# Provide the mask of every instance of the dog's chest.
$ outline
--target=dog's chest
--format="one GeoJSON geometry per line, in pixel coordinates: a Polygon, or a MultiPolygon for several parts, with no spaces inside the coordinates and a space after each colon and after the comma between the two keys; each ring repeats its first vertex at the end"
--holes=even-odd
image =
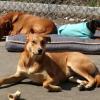
{"type": "Polygon", "coordinates": [[[36,62],[31,65],[30,66],[27,71],[28,74],[34,74],[34,73],[39,71],[40,67],[40,64],[36,62]]]}
{"type": "Polygon", "coordinates": [[[26,76],[34,82],[39,83],[43,83],[43,75],[41,73],[41,65],[40,67],[39,63],[35,63],[27,69],[26,76]]]}
{"type": "Polygon", "coordinates": [[[26,74],[27,75],[33,74],[40,71],[40,64],[36,62],[28,64],[25,64],[23,68],[20,64],[20,66],[18,66],[17,70],[21,71],[21,72],[26,74]]]}

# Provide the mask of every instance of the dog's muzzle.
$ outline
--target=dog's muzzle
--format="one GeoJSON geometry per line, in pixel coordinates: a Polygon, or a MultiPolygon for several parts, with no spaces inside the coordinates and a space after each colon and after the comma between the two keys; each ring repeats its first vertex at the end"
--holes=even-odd
{"type": "Polygon", "coordinates": [[[39,49],[38,51],[38,55],[41,55],[43,53],[43,49],[39,49]]]}

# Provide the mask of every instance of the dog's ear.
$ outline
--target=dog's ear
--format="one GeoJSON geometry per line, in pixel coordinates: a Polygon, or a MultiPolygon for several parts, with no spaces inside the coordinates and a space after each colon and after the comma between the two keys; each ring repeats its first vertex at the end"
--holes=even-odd
{"type": "Polygon", "coordinates": [[[14,22],[19,18],[19,14],[17,13],[13,16],[12,20],[12,24],[14,22]]]}
{"type": "Polygon", "coordinates": [[[45,41],[46,42],[51,42],[51,37],[47,35],[42,34],[38,35],[41,36],[45,41]]]}
{"type": "Polygon", "coordinates": [[[26,35],[26,40],[29,41],[30,39],[30,42],[33,38],[33,34],[31,33],[30,33],[26,35]]]}

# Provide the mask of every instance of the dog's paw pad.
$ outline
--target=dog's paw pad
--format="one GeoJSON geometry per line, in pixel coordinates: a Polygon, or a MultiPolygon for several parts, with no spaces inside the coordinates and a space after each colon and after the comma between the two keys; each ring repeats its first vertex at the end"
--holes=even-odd
{"type": "Polygon", "coordinates": [[[78,85],[78,87],[79,91],[83,91],[86,90],[84,85],[78,85]]]}

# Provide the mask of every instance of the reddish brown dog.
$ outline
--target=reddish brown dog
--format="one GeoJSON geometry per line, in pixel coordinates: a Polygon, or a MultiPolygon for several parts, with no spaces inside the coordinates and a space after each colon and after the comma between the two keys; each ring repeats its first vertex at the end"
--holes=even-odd
{"type": "Polygon", "coordinates": [[[54,33],[58,30],[57,29],[53,21],[46,18],[41,17],[37,16],[34,16],[30,14],[21,12],[8,12],[8,13],[0,17],[0,36],[9,35],[7,34],[11,35],[20,34],[18,33],[26,34],[30,33],[43,34],[47,34],[54,33]]]}
{"type": "Polygon", "coordinates": [[[90,58],[83,54],[78,52],[55,52],[51,53],[49,52],[45,52],[45,42],[50,39],[46,37],[41,37],[39,34],[39,36],[36,34],[29,34],[28,36],[28,40],[26,44],[24,52],[22,53],[17,66],[17,70],[15,74],[10,76],[6,78],[0,79],[0,85],[9,84],[20,81],[26,78],[30,78],[32,81],[43,84],[43,87],[48,89],[48,91],[61,91],[61,87],[57,85],[61,82],[67,79],[79,83],[79,89],[85,88],[83,89],[89,89],[95,85],[96,83],[96,86],[100,86],[100,73],[95,65],[91,60],[90,58]],[[85,79],[81,80],[80,79],[79,75],[80,76],[83,78],[85,79]]]}

